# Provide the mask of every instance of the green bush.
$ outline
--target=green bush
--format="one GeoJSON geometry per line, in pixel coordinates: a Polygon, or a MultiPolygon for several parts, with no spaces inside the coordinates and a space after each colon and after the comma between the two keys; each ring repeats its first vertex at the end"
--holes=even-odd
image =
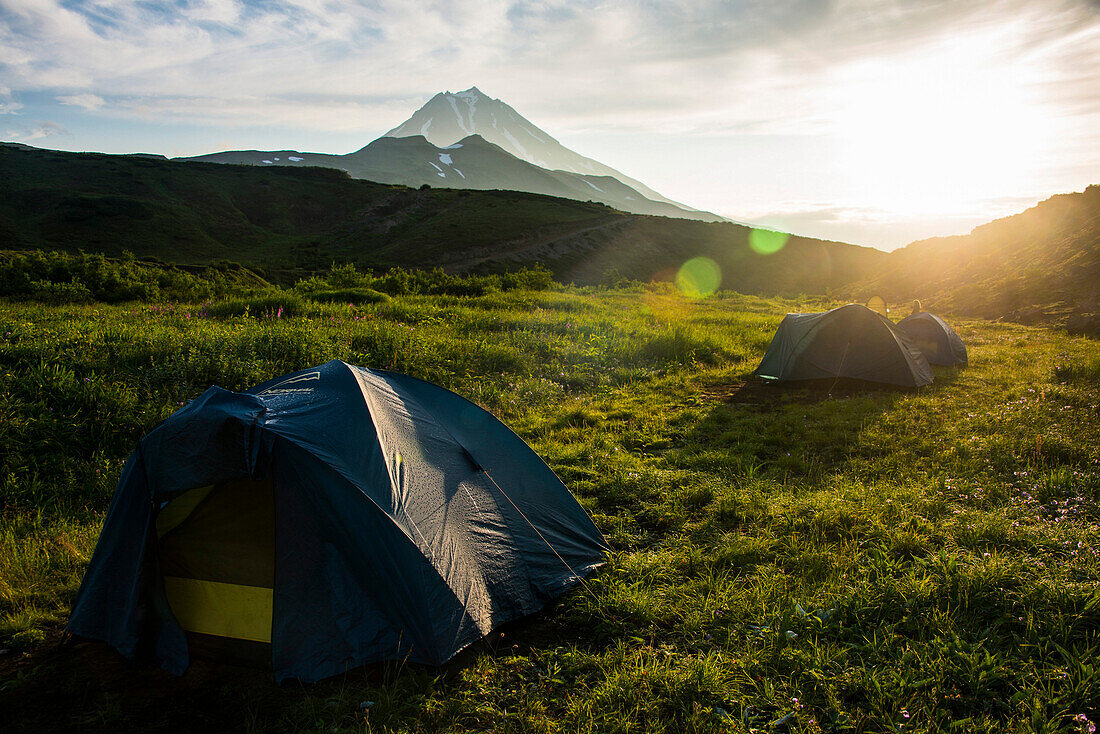
{"type": "Polygon", "coordinates": [[[68,303],[174,300],[179,301],[199,301],[218,296],[242,293],[269,286],[253,273],[238,265],[221,263],[195,273],[162,263],[138,262],[131,256],[111,260],[100,254],[71,254],[62,252],[30,251],[0,253],[0,295],[14,300],[37,301],[53,305],[68,303]]]}
{"type": "Polygon", "coordinates": [[[55,283],[45,280],[38,280],[31,283],[29,295],[30,299],[51,305],[56,305],[78,303],[87,303],[94,299],[88,288],[74,278],[68,282],[55,283]]]}
{"type": "Polygon", "coordinates": [[[682,326],[675,326],[654,335],[632,340],[624,345],[621,357],[627,361],[663,365],[700,363],[715,364],[719,361],[719,356],[725,356],[721,347],[708,337],[702,337],[689,328],[682,326]]]}
{"type": "Polygon", "coordinates": [[[232,299],[209,306],[208,313],[211,317],[226,318],[245,316],[268,319],[289,318],[303,314],[305,304],[302,296],[295,292],[278,290],[249,298],[232,299]]]}
{"type": "Polygon", "coordinates": [[[540,264],[532,268],[504,274],[500,276],[502,290],[521,290],[544,291],[549,289],[552,281],[552,272],[540,264]]]}
{"type": "Polygon", "coordinates": [[[305,294],[328,290],[332,288],[328,279],[320,276],[315,275],[297,281],[292,288],[296,291],[305,294]]]}
{"type": "Polygon", "coordinates": [[[325,279],[329,287],[340,289],[356,288],[370,286],[373,279],[371,275],[358,271],[352,263],[339,266],[333,265],[329,273],[325,279]]]}
{"type": "Polygon", "coordinates": [[[46,641],[46,635],[44,630],[33,628],[15,633],[10,640],[12,646],[18,649],[27,649],[35,646],[40,645],[46,641]]]}
{"type": "Polygon", "coordinates": [[[323,290],[303,293],[310,300],[322,303],[346,303],[360,305],[388,301],[390,297],[384,293],[368,288],[346,288],[334,290],[323,290]]]}
{"type": "MultiPolygon", "coordinates": [[[[295,291],[305,294],[312,300],[331,302],[342,300],[336,296],[328,297],[328,293],[341,292],[376,291],[393,296],[418,295],[482,296],[490,293],[515,290],[543,291],[549,289],[551,282],[551,272],[543,267],[501,274],[482,274],[454,275],[437,268],[430,270],[410,270],[394,268],[378,276],[360,272],[352,263],[332,267],[327,274],[310,276],[297,282],[294,286],[295,291]]],[[[369,296],[363,301],[357,301],[352,298],[346,300],[351,303],[377,302],[378,298],[369,296]]]]}
{"type": "Polygon", "coordinates": [[[1100,385],[1100,355],[1094,355],[1089,359],[1077,362],[1064,362],[1055,366],[1053,371],[1055,379],[1061,382],[1073,384],[1083,384],[1100,385]]]}

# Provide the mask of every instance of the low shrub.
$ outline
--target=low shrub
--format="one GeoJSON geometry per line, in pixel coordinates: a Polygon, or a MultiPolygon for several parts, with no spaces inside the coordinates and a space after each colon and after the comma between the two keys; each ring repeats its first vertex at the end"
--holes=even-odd
{"type": "Polygon", "coordinates": [[[202,301],[213,297],[251,292],[269,285],[253,273],[237,264],[220,263],[194,273],[165,263],[139,262],[132,255],[118,259],[107,258],[101,254],[74,254],[46,251],[0,252],[0,295],[18,301],[37,301],[51,305],[94,302],[117,303],[127,301],[202,301]]]}
{"type": "Polygon", "coordinates": [[[346,303],[360,305],[389,301],[391,297],[372,288],[359,288],[346,288],[342,289],[313,291],[304,293],[307,299],[321,303],[346,303]]]}
{"type": "Polygon", "coordinates": [[[1053,372],[1054,378],[1060,382],[1072,384],[1083,384],[1100,385],[1100,355],[1094,355],[1089,359],[1077,362],[1063,362],[1055,366],[1053,372]]]}
{"type": "MultiPolygon", "coordinates": [[[[551,282],[551,271],[541,267],[500,274],[475,274],[463,275],[449,274],[439,268],[431,270],[408,270],[401,268],[393,268],[378,276],[358,271],[352,264],[331,267],[328,273],[315,275],[298,281],[293,288],[313,300],[338,301],[339,297],[327,297],[328,293],[343,292],[375,291],[393,296],[414,295],[483,296],[490,293],[515,290],[528,290],[541,291],[549,289],[551,282]]],[[[349,299],[348,303],[377,302],[376,296],[371,300],[357,301],[349,299]]]]}
{"type": "Polygon", "coordinates": [[[268,292],[254,297],[233,299],[212,305],[208,310],[208,314],[213,317],[224,318],[247,316],[258,318],[289,318],[299,315],[303,312],[305,305],[303,297],[297,293],[290,291],[277,290],[268,292]]]}
{"type": "Polygon", "coordinates": [[[29,299],[52,305],[87,303],[94,300],[92,294],[87,287],[74,278],[68,282],[52,282],[45,280],[36,280],[31,283],[28,295],[29,299]]]}

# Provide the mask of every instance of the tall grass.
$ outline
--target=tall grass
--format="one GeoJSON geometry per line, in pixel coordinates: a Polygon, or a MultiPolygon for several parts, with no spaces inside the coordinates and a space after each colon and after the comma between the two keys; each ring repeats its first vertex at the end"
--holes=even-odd
{"type": "MultiPolygon", "coordinates": [[[[443,670],[403,667],[282,694],[265,709],[249,703],[266,689],[262,677],[239,691],[203,689],[212,699],[237,701],[235,714],[172,707],[140,717],[111,709],[112,727],[216,722],[218,727],[345,731],[947,731],[1076,731],[1100,709],[1100,425],[1095,343],[1036,328],[977,322],[954,324],[971,351],[970,368],[938,370],[935,384],[921,392],[857,391],[841,394],[745,385],[780,320],[796,303],[731,295],[693,302],[661,287],[493,291],[482,296],[401,294],[371,303],[319,303],[305,296],[243,309],[195,305],[67,306],[6,305],[0,313],[0,641],[23,648],[60,628],[127,453],[141,435],[212,383],[235,389],[333,358],[406,372],[445,385],[487,407],[525,438],[575,493],[615,549],[603,571],[548,612],[517,626],[443,670]]],[[[43,664],[7,691],[53,691],[66,669],[43,664]]],[[[90,692],[78,706],[107,707],[115,691],[84,681],[90,692]]]]}

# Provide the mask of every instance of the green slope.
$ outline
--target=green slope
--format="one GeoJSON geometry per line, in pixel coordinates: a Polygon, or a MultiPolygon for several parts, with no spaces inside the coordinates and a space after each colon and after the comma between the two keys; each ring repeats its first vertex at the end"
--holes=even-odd
{"type": "Polygon", "coordinates": [[[891,253],[882,272],[850,289],[853,296],[862,299],[878,293],[892,302],[921,299],[926,308],[976,316],[1017,320],[1050,320],[1076,313],[1095,313],[1100,310],[1100,186],[1093,185],[1083,192],[1054,196],[1024,212],[977,227],[969,235],[923,240],[891,253]]]}
{"type": "Polygon", "coordinates": [[[80,154],[0,146],[0,249],[55,249],[120,255],[124,252],[190,265],[223,258],[264,269],[279,281],[330,265],[335,259],[370,267],[442,267],[453,272],[490,271],[544,264],[560,279],[582,283],[598,283],[612,270],[632,279],[671,279],[683,262],[701,255],[715,260],[721,269],[723,287],[759,293],[819,293],[871,275],[887,256],[873,249],[794,237],[775,255],[758,255],[748,246],[749,229],[740,225],[625,214],[596,203],[519,192],[410,188],[351,179],[346,173],[326,168],[264,167],[155,160],[141,157],[80,154]]]}
{"type": "Polygon", "coordinates": [[[539,226],[618,217],[605,206],[510,192],[472,193],[454,190],[419,190],[350,179],[344,172],[322,168],[270,168],[170,162],[131,157],[16,149],[5,146],[0,147],[0,249],[51,249],[96,251],[115,256],[125,251],[180,263],[203,263],[215,258],[268,267],[309,267],[327,265],[333,257],[378,265],[417,259],[405,246],[410,232],[424,254],[442,246],[487,246],[539,226]],[[427,223],[434,223],[434,235],[425,238],[421,231],[427,223]]]}
{"type": "Polygon", "coordinates": [[[177,160],[253,165],[264,167],[292,167],[321,166],[342,169],[355,178],[418,187],[425,184],[435,187],[485,190],[506,189],[601,203],[626,212],[722,222],[722,217],[706,212],[681,208],[668,202],[651,200],[638,190],[609,175],[585,175],[559,170],[549,170],[520,159],[478,135],[470,135],[452,145],[438,148],[420,135],[403,137],[381,137],[359,150],[346,155],[336,155],[289,151],[227,151],[177,160]]]}

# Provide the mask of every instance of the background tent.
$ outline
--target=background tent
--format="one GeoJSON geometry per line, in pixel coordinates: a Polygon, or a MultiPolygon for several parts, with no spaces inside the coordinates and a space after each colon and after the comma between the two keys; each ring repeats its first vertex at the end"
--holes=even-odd
{"type": "Polygon", "coordinates": [[[859,304],[850,304],[830,311],[804,314],[790,313],[783,319],[756,373],[762,379],[783,381],[846,378],[904,386],[922,386],[933,382],[933,373],[928,363],[914,344],[888,319],[859,304]]]}
{"type": "Polygon", "coordinates": [[[74,634],[104,640],[132,659],[145,646],[173,673],[185,671],[194,645],[213,640],[263,652],[277,675],[314,681],[372,661],[396,658],[439,665],[499,624],[534,612],[602,564],[607,547],[600,533],[557,477],[524,442],[483,409],[446,390],[411,377],[331,362],[235,394],[213,386],[146,436],[128,459],[67,628],[74,634]]]}
{"type": "Polygon", "coordinates": [[[969,364],[966,347],[953,329],[938,316],[925,312],[912,314],[899,322],[898,326],[914,343],[921,351],[930,364],[950,366],[969,364]]]}

